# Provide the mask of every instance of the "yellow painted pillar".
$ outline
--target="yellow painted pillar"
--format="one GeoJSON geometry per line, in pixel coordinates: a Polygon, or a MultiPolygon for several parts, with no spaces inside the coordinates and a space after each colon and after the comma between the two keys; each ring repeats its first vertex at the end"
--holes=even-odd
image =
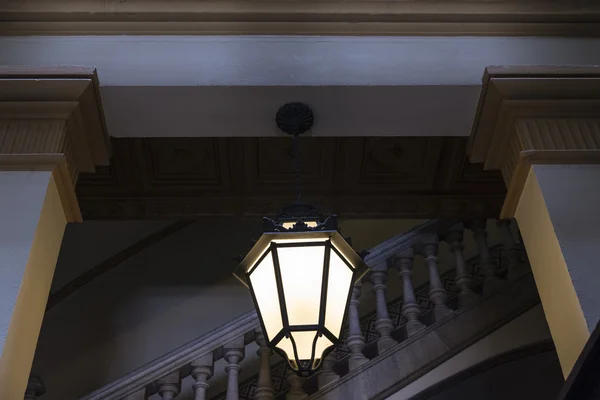
{"type": "Polygon", "coordinates": [[[75,183],[80,172],[94,172],[95,165],[108,164],[108,143],[98,96],[97,80],[93,69],[79,68],[44,69],[22,68],[0,68],[0,399],[18,399],[24,396],[56,263],[66,223],[82,221],[75,193],[75,183]]]}
{"type": "Polygon", "coordinates": [[[501,217],[515,217],[519,224],[540,297],[565,377],[569,374],[591,332],[600,320],[600,293],[597,289],[600,278],[597,259],[600,246],[600,125],[600,68],[503,67],[487,69],[484,76],[482,92],[468,147],[470,162],[484,163],[486,169],[501,170],[508,190],[501,217]]]}

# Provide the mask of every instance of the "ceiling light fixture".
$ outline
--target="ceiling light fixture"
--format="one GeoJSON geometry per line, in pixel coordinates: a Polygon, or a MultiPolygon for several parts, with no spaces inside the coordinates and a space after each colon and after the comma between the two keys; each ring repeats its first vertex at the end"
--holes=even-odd
{"type": "Polygon", "coordinates": [[[313,111],[306,105],[301,103],[288,103],[281,107],[276,114],[276,123],[279,129],[293,137],[293,143],[296,178],[296,203],[283,209],[274,220],[264,217],[263,234],[233,273],[250,290],[268,346],[287,359],[292,369],[300,376],[311,376],[321,365],[323,359],[339,342],[348,308],[352,287],[368,270],[363,260],[340,234],[335,214],[325,218],[315,207],[301,203],[300,166],[298,136],[310,130],[314,121],[313,111]]]}

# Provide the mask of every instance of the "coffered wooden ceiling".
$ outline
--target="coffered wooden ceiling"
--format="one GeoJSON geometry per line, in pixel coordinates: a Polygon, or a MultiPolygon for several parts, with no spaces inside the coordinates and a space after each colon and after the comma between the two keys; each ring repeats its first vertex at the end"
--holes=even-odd
{"type": "MultiPolygon", "coordinates": [[[[112,139],[112,163],[95,174],[85,174],[80,177],[77,190],[83,215],[87,219],[191,218],[207,216],[254,216],[273,215],[283,206],[294,200],[294,177],[291,139],[286,137],[264,138],[130,138],[112,139]]],[[[499,173],[483,171],[481,165],[467,163],[465,155],[466,138],[430,137],[349,137],[326,138],[302,137],[301,142],[301,163],[304,200],[345,218],[422,218],[464,216],[497,216],[505,196],[504,185],[499,173]]]]}

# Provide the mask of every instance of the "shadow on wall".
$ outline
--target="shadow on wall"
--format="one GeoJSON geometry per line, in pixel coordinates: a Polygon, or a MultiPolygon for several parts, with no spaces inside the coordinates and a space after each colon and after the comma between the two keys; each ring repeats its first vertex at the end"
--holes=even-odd
{"type": "MultiPolygon", "coordinates": [[[[33,370],[42,377],[47,387],[46,400],[61,399],[75,399],[100,387],[252,309],[253,305],[248,292],[231,274],[236,265],[233,257],[250,249],[253,240],[260,236],[262,224],[259,218],[216,218],[200,220],[165,238],[88,282],[58,303],[46,313],[36,353],[33,370]]],[[[52,290],[54,294],[71,281],[105,260],[142,239],[166,227],[175,221],[90,221],[68,226],[58,263],[52,290]]],[[[341,222],[344,235],[352,235],[356,249],[369,248],[422,222],[418,220],[370,221],[351,220],[341,222]]]]}
{"type": "MultiPolygon", "coordinates": [[[[205,219],[191,225],[127,260],[117,267],[91,281],[56,305],[46,314],[39,339],[33,370],[42,376],[47,386],[47,399],[70,399],[79,397],[119,377],[177,347],[252,309],[253,305],[247,290],[230,275],[235,265],[232,257],[248,249],[252,238],[258,237],[261,225],[260,220],[250,219],[222,221],[205,219]]],[[[127,224],[137,224],[141,222],[116,222],[108,229],[105,223],[87,222],[80,226],[67,228],[77,230],[78,236],[73,245],[68,242],[71,235],[66,235],[57,269],[82,268],[72,260],[95,259],[104,249],[77,246],[78,242],[94,243],[99,235],[111,235],[112,231],[122,229],[127,224]]],[[[158,228],[154,226],[145,233],[150,234],[158,228]]]]}
{"type": "Polygon", "coordinates": [[[545,341],[513,350],[487,360],[449,378],[411,398],[408,400],[452,400],[456,399],[469,400],[507,400],[528,400],[533,399],[548,400],[555,399],[564,382],[557,354],[551,341],[545,341]]]}
{"type": "MultiPolygon", "coordinates": [[[[253,305],[248,292],[231,274],[236,265],[232,257],[246,252],[260,235],[262,225],[259,218],[205,218],[190,225],[158,242],[90,281],[58,303],[46,313],[35,357],[33,371],[41,376],[48,388],[45,400],[78,398],[116,379],[182,345],[253,309],[253,305]]],[[[53,293],[95,265],[143,238],[164,228],[175,221],[91,221],[68,226],[53,283],[53,293]]],[[[421,220],[341,220],[342,234],[351,236],[357,250],[368,249],[425,221],[421,220]]],[[[426,268],[415,263],[415,286],[427,280],[426,268]]],[[[399,296],[400,280],[394,278],[389,281],[389,299],[399,296]]],[[[363,310],[371,311],[374,306],[371,290],[366,290],[361,306],[363,310]]],[[[447,258],[440,253],[441,271],[452,267],[453,263],[443,261],[447,258]]],[[[466,254],[474,247],[466,239],[466,254]]]]}

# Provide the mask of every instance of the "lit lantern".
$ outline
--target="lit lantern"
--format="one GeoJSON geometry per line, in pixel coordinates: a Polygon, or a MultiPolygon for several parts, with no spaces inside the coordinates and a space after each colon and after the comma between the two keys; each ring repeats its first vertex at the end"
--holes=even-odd
{"type": "Polygon", "coordinates": [[[233,274],[250,289],[267,342],[268,346],[286,358],[293,369],[301,376],[309,376],[319,368],[323,359],[339,341],[347,312],[353,284],[364,275],[368,269],[362,259],[338,232],[335,215],[325,219],[311,206],[297,204],[287,208],[273,220],[265,218],[263,234],[233,274]]]}
{"type": "Polygon", "coordinates": [[[312,110],[303,103],[287,103],[278,110],[275,120],[279,130],[293,136],[297,202],[284,210],[273,220],[264,218],[263,234],[233,274],[250,289],[268,346],[287,359],[292,369],[302,376],[309,376],[319,368],[323,359],[339,342],[346,316],[353,286],[368,270],[362,259],[339,233],[335,216],[325,219],[314,207],[301,204],[300,166],[298,136],[312,128],[314,117],[312,110]]]}

